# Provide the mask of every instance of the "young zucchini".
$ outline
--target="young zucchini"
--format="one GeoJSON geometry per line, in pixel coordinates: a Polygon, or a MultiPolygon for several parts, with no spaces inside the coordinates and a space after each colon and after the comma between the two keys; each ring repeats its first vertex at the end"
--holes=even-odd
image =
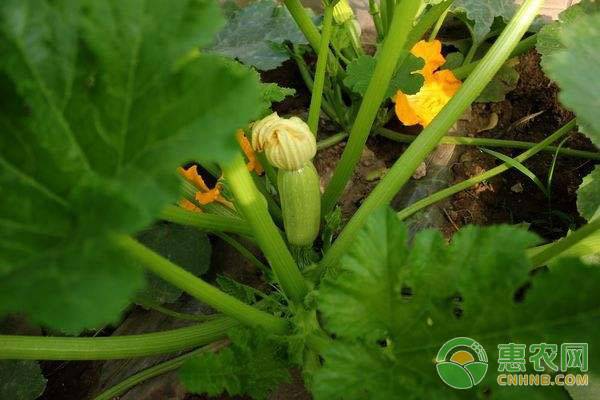
{"type": "Polygon", "coordinates": [[[321,198],[319,177],[315,168],[311,161],[316,152],[316,140],[306,123],[299,118],[295,117],[287,119],[279,117],[276,112],[254,123],[252,130],[252,144],[255,151],[263,151],[269,163],[278,168],[278,187],[286,236],[290,244],[299,247],[310,247],[319,234],[321,198]]]}

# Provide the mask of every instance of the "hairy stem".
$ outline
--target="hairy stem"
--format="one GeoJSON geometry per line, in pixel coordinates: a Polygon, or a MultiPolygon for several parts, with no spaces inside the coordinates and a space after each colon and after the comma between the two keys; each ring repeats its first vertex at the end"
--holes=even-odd
{"type": "Polygon", "coordinates": [[[308,291],[308,287],[280,233],[268,212],[266,201],[256,188],[241,156],[239,154],[230,164],[222,166],[224,173],[236,200],[236,204],[240,209],[253,230],[255,238],[270,264],[277,279],[286,295],[296,301],[301,301],[308,291]]]}
{"type": "MultiPolygon", "coordinates": [[[[435,147],[444,135],[460,117],[465,110],[477,97],[507,59],[512,51],[535,17],[544,0],[526,0],[502,33],[498,39],[455,95],[427,127],[420,134],[396,162],[379,184],[362,204],[321,261],[321,268],[328,269],[335,267],[341,257],[352,243],[356,234],[363,226],[370,214],[378,208],[390,202],[412,175],[415,170],[425,158],[435,147]]],[[[399,8],[406,3],[401,1],[399,8]]]]}
{"type": "Polygon", "coordinates": [[[68,337],[0,335],[0,359],[66,360],[97,360],[120,359],[149,356],[174,352],[208,344],[225,337],[228,330],[239,325],[239,322],[232,318],[226,317],[220,317],[204,323],[178,329],[160,332],[135,335],[104,337],[68,337]]]}
{"type": "Polygon", "coordinates": [[[328,49],[332,32],[333,16],[333,5],[325,5],[321,42],[319,48],[318,56],[315,71],[315,76],[308,116],[308,126],[315,136],[317,136],[318,125],[320,113],[327,66],[327,61],[329,53],[328,49]]]}
{"type": "MultiPolygon", "coordinates": [[[[452,195],[469,188],[476,184],[489,179],[511,168],[510,163],[504,163],[483,173],[447,188],[432,194],[414,203],[397,213],[399,219],[404,219],[428,206],[438,202],[452,195]]],[[[547,138],[521,154],[514,159],[521,163],[541,151],[549,145],[568,133],[575,127],[575,120],[572,120],[547,138]]]]}
{"type": "Polygon", "coordinates": [[[136,260],[140,262],[142,266],[166,281],[183,290],[197,299],[223,313],[234,318],[247,325],[262,328],[274,333],[286,333],[289,327],[287,321],[257,309],[225,293],[146,247],[129,236],[116,234],[113,238],[114,243],[125,251],[136,260]]]}
{"type": "Polygon", "coordinates": [[[408,21],[412,21],[419,7],[420,1],[402,1],[395,9],[390,29],[377,60],[375,69],[366,91],[350,133],[348,142],[340,160],[335,169],[332,179],[327,187],[323,197],[322,214],[325,215],[331,211],[335,205],[354,169],[359,159],[377,113],[388,89],[390,80],[397,66],[402,60],[401,53],[404,57],[408,54],[403,51],[406,40],[410,31],[411,25],[408,21]]]}

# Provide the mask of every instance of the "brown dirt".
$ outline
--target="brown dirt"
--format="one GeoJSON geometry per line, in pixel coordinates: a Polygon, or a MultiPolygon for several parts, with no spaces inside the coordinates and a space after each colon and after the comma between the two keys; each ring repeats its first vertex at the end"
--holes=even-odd
{"type": "MultiPolygon", "coordinates": [[[[529,224],[531,229],[550,241],[565,235],[568,229],[575,227],[583,222],[576,209],[576,191],[582,179],[593,167],[593,163],[580,158],[558,157],[551,186],[551,195],[548,199],[533,182],[516,170],[512,169],[488,182],[481,183],[469,190],[457,194],[451,199],[447,218],[458,227],[468,224],[517,223],[529,224]]],[[[473,107],[473,114],[486,117],[495,111],[500,120],[495,128],[472,136],[488,137],[535,142],[541,141],[573,117],[571,113],[561,107],[557,100],[558,88],[544,76],[539,65],[539,56],[535,51],[521,56],[518,68],[521,78],[515,91],[509,93],[505,101],[494,104],[478,104],[473,107]],[[538,112],[543,112],[526,122],[517,123],[538,112]]],[[[472,177],[497,165],[498,161],[492,156],[481,152],[476,148],[470,147],[465,150],[458,162],[453,167],[456,182],[472,177]]],[[[549,173],[553,157],[553,153],[540,153],[524,164],[545,183],[549,173]]],[[[593,151],[593,146],[582,134],[574,133],[566,143],[568,147],[593,151]]],[[[500,149],[505,155],[517,156],[523,150],[500,149]]]]}

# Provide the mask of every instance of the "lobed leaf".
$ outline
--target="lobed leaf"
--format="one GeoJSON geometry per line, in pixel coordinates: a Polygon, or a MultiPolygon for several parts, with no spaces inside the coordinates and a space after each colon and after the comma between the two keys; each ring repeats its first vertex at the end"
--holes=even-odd
{"type": "Polygon", "coordinates": [[[474,41],[478,43],[482,42],[490,31],[495,18],[500,17],[507,22],[512,18],[517,8],[515,0],[488,0],[484,1],[478,0],[457,0],[453,2],[452,9],[455,12],[465,13],[466,18],[473,22],[473,31],[474,41]]]}
{"type": "Polygon", "coordinates": [[[600,106],[600,98],[597,94],[600,90],[600,78],[597,73],[597,67],[600,62],[600,55],[597,44],[600,40],[600,7],[597,13],[581,16],[575,20],[566,23],[559,34],[560,42],[564,47],[546,55],[544,68],[549,77],[556,81],[560,89],[559,98],[562,104],[576,113],[579,125],[584,133],[588,136],[596,146],[600,146],[600,121],[597,117],[597,111],[600,106]]]}
{"type": "Polygon", "coordinates": [[[260,85],[253,73],[233,62],[208,55],[194,56],[197,46],[207,44],[223,22],[216,2],[208,0],[188,0],[174,3],[166,0],[139,1],[9,0],[0,3],[0,89],[5,95],[0,100],[0,225],[0,315],[11,312],[28,312],[34,321],[71,333],[113,322],[144,281],[141,272],[108,243],[112,232],[133,233],[149,225],[165,205],[177,199],[180,191],[176,167],[190,159],[224,161],[237,152],[233,131],[259,114],[260,85]]]}
{"type": "MultiPolygon", "coordinates": [[[[551,388],[498,388],[493,372],[474,390],[456,391],[445,385],[437,375],[434,361],[438,350],[444,342],[454,337],[465,336],[475,339],[487,350],[490,371],[497,370],[497,345],[501,343],[537,343],[588,342],[591,349],[600,344],[595,333],[600,325],[600,302],[594,293],[600,288],[600,271],[583,265],[579,260],[563,259],[550,271],[538,272],[533,278],[529,273],[531,266],[524,250],[538,241],[533,234],[510,226],[468,227],[458,232],[447,246],[440,234],[433,231],[420,232],[409,246],[406,228],[392,211],[383,210],[373,216],[357,237],[355,246],[342,261],[342,269],[337,277],[326,280],[320,289],[319,306],[326,329],[337,336],[334,344],[323,352],[324,366],[314,377],[315,399],[386,399],[390,398],[427,399],[472,398],[478,396],[489,398],[565,398],[565,391],[551,388]]],[[[590,354],[590,363],[600,362],[600,353],[590,354]]]]}
{"type": "Polygon", "coordinates": [[[270,0],[260,0],[245,7],[235,13],[224,28],[217,36],[210,50],[216,53],[237,59],[245,64],[253,66],[260,70],[270,70],[279,66],[290,57],[289,52],[281,45],[285,42],[290,42],[294,44],[307,44],[306,39],[293,20],[287,9],[270,0]]]}

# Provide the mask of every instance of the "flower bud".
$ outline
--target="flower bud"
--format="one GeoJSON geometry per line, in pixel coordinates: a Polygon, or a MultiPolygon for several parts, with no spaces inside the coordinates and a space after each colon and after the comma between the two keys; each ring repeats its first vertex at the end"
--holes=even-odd
{"type": "Polygon", "coordinates": [[[264,151],[267,159],[273,166],[282,169],[292,171],[301,169],[305,164],[313,158],[316,153],[316,139],[306,123],[297,117],[292,117],[288,119],[279,117],[277,113],[273,113],[259,121],[255,122],[252,127],[252,146],[256,152],[264,151]]]}
{"type": "Polygon", "coordinates": [[[335,22],[340,25],[354,16],[353,11],[347,0],[341,0],[334,6],[333,13],[333,17],[335,22]]]}

